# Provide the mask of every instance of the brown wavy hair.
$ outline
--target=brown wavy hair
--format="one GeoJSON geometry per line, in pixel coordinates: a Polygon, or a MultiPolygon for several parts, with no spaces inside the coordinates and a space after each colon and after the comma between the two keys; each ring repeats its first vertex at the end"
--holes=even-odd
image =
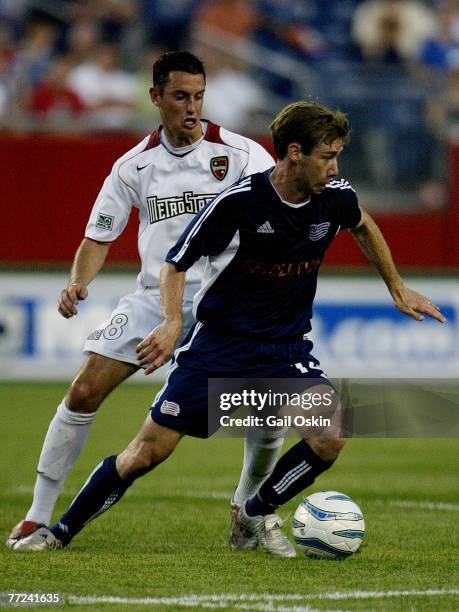
{"type": "Polygon", "coordinates": [[[281,110],[272,122],[270,126],[275,152],[279,159],[283,159],[286,155],[289,144],[293,142],[300,143],[303,154],[310,155],[315,146],[323,142],[329,144],[338,139],[348,142],[350,135],[350,128],[348,120],[345,114],[338,110],[334,111],[317,103],[301,101],[290,104],[281,110]]]}

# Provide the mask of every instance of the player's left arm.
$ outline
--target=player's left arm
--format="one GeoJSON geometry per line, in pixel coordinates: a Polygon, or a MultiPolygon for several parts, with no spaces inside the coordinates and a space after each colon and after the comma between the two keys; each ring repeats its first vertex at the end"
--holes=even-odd
{"type": "Polygon", "coordinates": [[[378,226],[369,214],[361,208],[361,219],[357,226],[349,230],[359,247],[377,269],[385,282],[396,306],[400,311],[419,321],[424,320],[423,313],[443,323],[447,321],[436,305],[423,295],[406,287],[393,261],[390,250],[378,226]]]}

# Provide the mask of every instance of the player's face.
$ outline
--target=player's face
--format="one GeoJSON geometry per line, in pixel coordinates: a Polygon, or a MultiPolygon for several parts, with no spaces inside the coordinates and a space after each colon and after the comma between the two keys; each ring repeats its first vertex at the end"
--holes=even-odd
{"type": "Polygon", "coordinates": [[[329,144],[322,142],[315,146],[310,155],[301,154],[301,158],[297,168],[299,182],[303,191],[310,194],[318,194],[322,192],[330,181],[338,175],[338,158],[343,148],[343,143],[342,139],[338,139],[329,144]]]}
{"type": "Polygon", "coordinates": [[[194,142],[201,137],[202,131],[200,122],[205,86],[204,76],[200,74],[195,75],[180,71],[171,71],[169,75],[169,79],[161,92],[158,88],[150,88],[150,95],[154,104],[159,108],[162,122],[168,139],[173,146],[185,146],[194,142]]]}

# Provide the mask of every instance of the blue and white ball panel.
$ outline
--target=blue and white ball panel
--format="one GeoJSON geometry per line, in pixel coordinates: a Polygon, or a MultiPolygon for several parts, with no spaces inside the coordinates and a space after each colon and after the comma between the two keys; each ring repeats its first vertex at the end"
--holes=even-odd
{"type": "Polygon", "coordinates": [[[354,552],[341,550],[324,542],[321,538],[304,538],[296,537],[295,540],[298,545],[303,548],[307,556],[327,558],[343,559],[351,556],[354,552]]]}
{"type": "Polygon", "coordinates": [[[347,495],[333,491],[314,493],[304,499],[296,510],[292,524],[292,532],[297,544],[307,556],[331,559],[344,559],[356,552],[360,546],[365,532],[365,525],[362,512],[355,502],[347,495]]]}

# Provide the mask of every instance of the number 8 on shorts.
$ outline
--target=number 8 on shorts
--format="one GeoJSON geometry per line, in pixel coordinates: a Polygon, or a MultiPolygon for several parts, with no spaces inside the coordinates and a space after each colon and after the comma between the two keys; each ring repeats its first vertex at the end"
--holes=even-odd
{"type": "Polygon", "coordinates": [[[103,335],[107,340],[114,340],[119,338],[122,334],[124,325],[126,325],[128,318],[125,314],[119,314],[112,318],[110,325],[105,328],[103,335]]]}

